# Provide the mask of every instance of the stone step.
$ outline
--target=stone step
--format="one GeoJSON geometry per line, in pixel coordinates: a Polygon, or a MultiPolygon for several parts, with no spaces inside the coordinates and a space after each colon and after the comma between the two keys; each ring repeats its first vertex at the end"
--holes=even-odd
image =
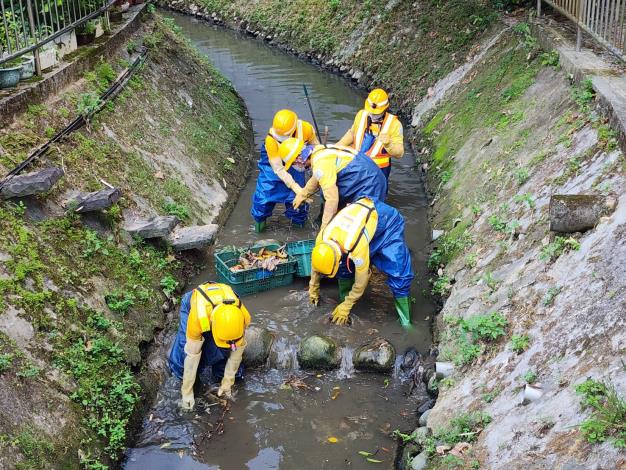
{"type": "Polygon", "coordinates": [[[74,211],[78,213],[84,213],[107,209],[117,202],[121,196],[121,190],[117,188],[105,188],[101,190],[89,193],[82,193],[66,202],[67,207],[75,208],[74,211]]]}
{"type": "Polygon", "coordinates": [[[169,237],[169,242],[175,251],[183,251],[203,248],[212,244],[217,234],[219,227],[217,224],[208,224],[208,225],[184,227],[177,228],[169,237]]]}
{"type": "Polygon", "coordinates": [[[124,227],[124,230],[132,236],[137,236],[143,239],[147,239],[160,238],[167,239],[170,235],[172,231],[180,221],[176,216],[158,216],[145,220],[136,220],[128,222],[124,227]]]}
{"type": "Polygon", "coordinates": [[[23,197],[47,192],[53,187],[60,178],[64,176],[64,170],[58,167],[50,167],[41,170],[13,177],[3,186],[0,192],[0,196],[4,199],[23,197]]]}

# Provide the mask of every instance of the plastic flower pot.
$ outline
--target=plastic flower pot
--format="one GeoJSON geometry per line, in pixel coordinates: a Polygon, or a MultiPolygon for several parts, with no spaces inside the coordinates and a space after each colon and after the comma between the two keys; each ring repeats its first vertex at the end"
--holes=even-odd
{"type": "Polygon", "coordinates": [[[0,89],[11,88],[15,87],[19,82],[23,66],[22,64],[9,66],[5,65],[4,66],[0,65],[0,89]]]}
{"type": "Polygon", "coordinates": [[[25,80],[31,78],[34,74],[35,70],[35,66],[34,57],[30,56],[30,57],[25,56],[23,59],[22,66],[23,66],[20,77],[20,80],[25,80]]]}
{"type": "Polygon", "coordinates": [[[78,46],[82,46],[87,45],[93,43],[96,37],[96,33],[94,30],[93,32],[87,33],[81,32],[77,32],[76,36],[77,38],[77,42],[78,46]]]}

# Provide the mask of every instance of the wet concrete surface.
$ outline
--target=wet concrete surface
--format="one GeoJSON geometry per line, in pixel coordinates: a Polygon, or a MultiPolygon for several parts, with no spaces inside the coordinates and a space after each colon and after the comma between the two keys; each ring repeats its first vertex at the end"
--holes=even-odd
{"type": "MultiPolygon", "coordinates": [[[[402,212],[406,221],[406,237],[412,253],[416,278],[411,292],[415,299],[412,328],[407,331],[399,326],[391,294],[381,274],[375,274],[366,293],[353,310],[353,326],[340,327],[328,324],[328,316],[338,301],[336,283],[323,283],[321,304],[317,309],[308,303],[307,280],[301,278],[291,286],[243,298],[256,324],[268,328],[276,335],[272,367],[248,372],[224,421],[224,434],[213,433],[221,416],[220,407],[205,403],[202,397],[208,387],[197,387],[198,404],[194,413],[181,413],[177,406],[180,383],[173,376],[165,380],[151,413],[146,418],[135,449],[129,451],[125,469],[251,469],[360,468],[369,465],[357,451],[377,452],[375,458],[384,461],[383,468],[392,468],[394,458],[394,440],[387,436],[392,429],[413,430],[415,423],[415,400],[405,398],[408,385],[397,372],[390,376],[353,372],[350,358],[354,348],[379,336],[387,338],[401,355],[409,346],[425,353],[431,344],[430,321],[435,308],[422,292],[429,289],[425,265],[430,237],[427,215],[428,204],[421,176],[407,142],[405,158],[393,164],[388,202],[402,212]],[[317,374],[298,370],[294,355],[300,339],[315,332],[332,336],[343,346],[344,360],[339,370],[317,374]],[[287,387],[283,384],[293,378],[301,380],[308,388],[287,387]],[[337,437],[338,443],[329,442],[328,437],[337,437]]],[[[308,87],[320,127],[329,126],[329,142],[335,142],[348,129],[357,111],[362,107],[365,94],[344,80],[271,48],[261,42],[184,16],[171,14],[197,47],[233,84],[246,103],[252,120],[257,146],[263,141],[276,110],[291,107],[302,119],[311,120],[302,90],[303,82],[308,87]]],[[[284,208],[277,207],[265,234],[255,234],[249,210],[256,180],[255,169],[231,216],[218,235],[215,247],[251,245],[263,239],[276,239],[282,242],[314,238],[317,227],[314,220],[319,210],[317,199],[305,228],[293,228],[281,214],[284,208]]],[[[189,287],[216,278],[212,258],[207,269],[189,283],[189,287]]]]}

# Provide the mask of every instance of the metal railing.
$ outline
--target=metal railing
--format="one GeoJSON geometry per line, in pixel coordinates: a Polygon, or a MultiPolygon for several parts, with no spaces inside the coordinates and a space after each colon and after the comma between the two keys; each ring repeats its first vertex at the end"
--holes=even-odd
{"type": "Polygon", "coordinates": [[[37,74],[41,73],[39,63],[39,49],[54,40],[106,12],[114,4],[115,0],[0,0],[0,66],[27,53],[33,52],[37,74]]]}
{"type": "MultiPolygon", "coordinates": [[[[580,50],[582,43],[582,31],[584,30],[613,53],[626,60],[626,0],[543,0],[577,25],[577,50],[580,50]]],[[[537,11],[540,16],[542,0],[537,0],[537,11]]]]}

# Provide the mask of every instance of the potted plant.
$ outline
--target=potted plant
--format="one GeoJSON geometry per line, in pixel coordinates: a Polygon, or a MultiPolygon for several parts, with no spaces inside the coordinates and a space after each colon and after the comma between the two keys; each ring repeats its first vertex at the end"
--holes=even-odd
{"type": "Polygon", "coordinates": [[[77,43],[79,46],[91,44],[95,40],[96,32],[96,20],[90,20],[77,28],[76,33],[77,39],[77,43]]]}
{"type": "Polygon", "coordinates": [[[121,7],[116,5],[110,10],[109,15],[109,20],[112,22],[118,23],[122,21],[123,19],[123,11],[121,7]]]}
{"type": "Polygon", "coordinates": [[[20,77],[20,80],[25,80],[30,78],[34,75],[35,69],[34,55],[25,55],[21,57],[22,61],[22,66],[23,66],[20,77]]]}
{"type": "Polygon", "coordinates": [[[21,58],[16,58],[4,63],[0,65],[0,88],[10,88],[14,87],[18,84],[23,67],[21,58]]]}

